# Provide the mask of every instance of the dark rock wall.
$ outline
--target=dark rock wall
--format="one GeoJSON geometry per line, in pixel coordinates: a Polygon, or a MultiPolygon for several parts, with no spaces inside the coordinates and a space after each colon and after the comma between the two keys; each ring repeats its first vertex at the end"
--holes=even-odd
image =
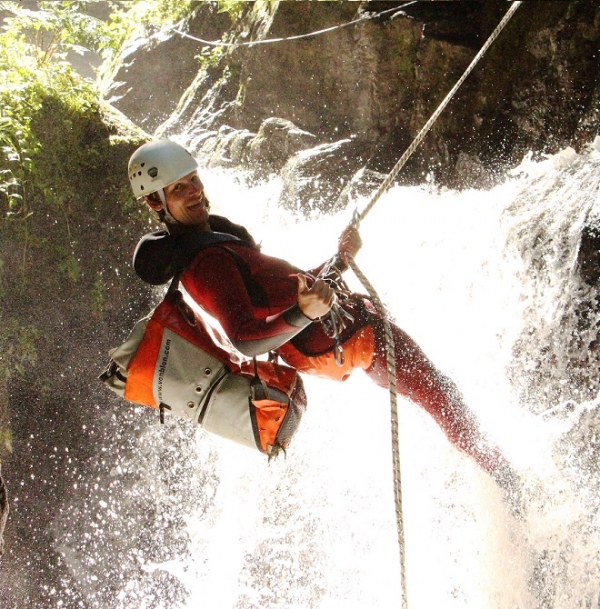
{"type": "MultiPolygon", "coordinates": [[[[212,2],[203,3],[189,27],[199,38],[241,41],[284,38],[346,24],[362,16],[360,22],[313,37],[251,46],[225,47],[220,61],[200,71],[181,99],[181,86],[191,80],[178,78],[176,65],[189,66],[189,54],[205,52],[210,48],[197,41],[183,41],[179,36],[132,53],[116,81],[126,80],[131,90],[116,104],[136,121],[144,120],[148,100],[155,100],[154,117],[162,116],[161,101],[148,92],[148,61],[161,73],[174,75],[168,88],[162,82],[153,89],[165,99],[171,89],[173,98],[162,110],[171,109],[179,100],[179,107],[157,131],[162,136],[186,133],[190,146],[213,163],[231,163],[260,171],[260,159],[242,154],[223,154],[223,127],[246,133],[243,142],[235,140],[238,147],[248,146],[264,121],[277,116],[316,136],[315,145],[353,138],[343,155],[351,160],[347,178],[360,166],[386,174],[453,86],[508,9],[502,0],[476,2],[417,2],[403,8],[403,2],[273,2],[270,14],[260,14],[250,9],[234,24],[226,24],[212,2]],[[382,13],[376,20],[365,17],[382,13]]],[[[591,140],[598,130],[597,52],[600,33],[600,7],[585,0],[544,2],[532,0],[523,3],[410,160],[399,179],[416,184],[428,175],[440,183],[456,187],[490,185],[498,172],[519,162],[528,151],[553,153],[570,144],[577,147],[591,140]]],[[[287,147],[280,151],[278,166],[282,169],[291,158],[287,147]]],[[[339,195],[339,187],[332,187],[329,197],[339,195]]]]}

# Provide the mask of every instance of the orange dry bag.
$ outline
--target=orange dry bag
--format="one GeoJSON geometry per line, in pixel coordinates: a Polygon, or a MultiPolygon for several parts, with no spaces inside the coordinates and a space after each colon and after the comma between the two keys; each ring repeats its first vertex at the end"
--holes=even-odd
{"type": "Polygon", "coordinates": [[[163,422],[165,409],[178,416],[190,419],[209,431],[272,456],[282,449],[287,449],[306,408],[306,396],[301,378],[294,369],[271,362],[246,362],[240,365],[233,363],[227,351],[216,345],[211,338],[201,317],[194,313],[184,300],[180,291],[171,291],[149,316],[137,322],[125,343],[110,352],[111,361],[100,379],[118,395],[131,402],[159,409],[163,422]]]}

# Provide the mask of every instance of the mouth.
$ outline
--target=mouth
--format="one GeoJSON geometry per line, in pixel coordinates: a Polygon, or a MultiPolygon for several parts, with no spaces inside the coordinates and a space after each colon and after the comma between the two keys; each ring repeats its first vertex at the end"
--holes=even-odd
{"type": "Polygon", "coordinates": [[[188,210],[195,211],[204,208],[208,207],[206,198],[202,197],[199,201],[188,206],[188,210]]]}

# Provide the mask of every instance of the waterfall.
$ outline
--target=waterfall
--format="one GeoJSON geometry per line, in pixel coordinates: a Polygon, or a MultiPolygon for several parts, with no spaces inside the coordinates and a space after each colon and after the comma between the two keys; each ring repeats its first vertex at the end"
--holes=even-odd
{"type": "MultiPolygon", "coordinates": [[[[450,446],[428,415],[407,401],[400,400],[400,433],[409,609],[453,608],[494,609],[567,609],[600,607],[600,522],[595,425],[598,383],[589,348],[598,324],[591,309],[581,325],[582,306],[594,302],[593,290],[578,279],[576,260],[583,225],[594,212],[600,177],[600,154],[593,148],[583,155],[565,154],[539,161],[528,159],[498,186],[488,191],[453,192],[430,187],[391,187],[361,226],[364,247],[356,258],[400,326],[418,342],[435,364],[455,380],[487,432],[502,448],[523,477],[524,518],[515,518],[498,488],[477,466],[450,446]]],[[[309,409],[287,455],[268,464],[263,456],[170,418],[162,429],[151,412],[135,407],[120,415],[139,422],[140,432],[127,451],[114,454],[104,485],[78,498],[56,522],[57,547],[80,585],[74,596],[99,609],[181,608],[240,609],[400,608],[400,573],[392,488],[389,399],[359,371],[345,384],[307,378],[309,409]]],[[[211,170],[202,175],[215,211],[246,225],[262,243],[263,251],[309,269],[334,253],[338,236],[351,217],[351,209],[332,216],[305,218],[277,208],[282,185],[275,179],[251,187],[231,173],[211,170]]]]}

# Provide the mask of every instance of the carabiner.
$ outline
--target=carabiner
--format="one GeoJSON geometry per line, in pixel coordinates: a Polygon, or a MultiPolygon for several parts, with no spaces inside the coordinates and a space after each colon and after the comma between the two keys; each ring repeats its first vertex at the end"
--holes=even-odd
{"type": "Polygon", "coordinates": [[[334,348],[334,356],[336,364],[340,367],[344,365],[345,361],[345,356],[343,347],[338,338],[336,341],[334,348]]]}

